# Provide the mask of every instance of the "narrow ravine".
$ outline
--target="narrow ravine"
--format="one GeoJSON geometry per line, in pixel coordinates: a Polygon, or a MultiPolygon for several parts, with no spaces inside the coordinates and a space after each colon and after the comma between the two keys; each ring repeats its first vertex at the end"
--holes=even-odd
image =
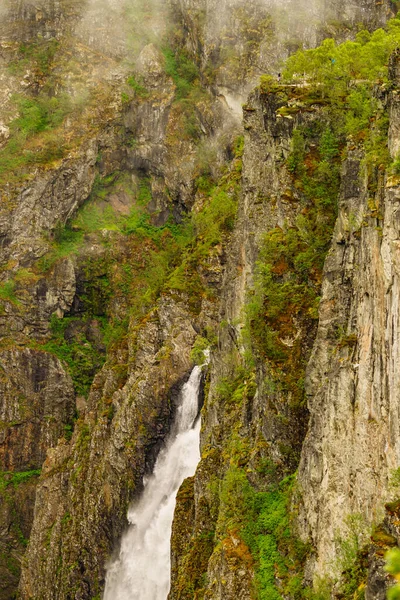
{"type": "Polygon", "coordinates": [[[182,389],[175,422],[164,446],[157,459],[153,474],[145,480],[143,493],[139,499],[128,511],[129,528],[122,540],[119,556],[108,568],[107,573],[104,600],[166,600],[170,586],[170,539],[177,492],[184,479],[193,475],[200,459],[199,441],[200,433],[200,418],[197,418],[199,405],[199,394],[201,378],[201,368],[197,366],[193,369],[189,379],[182,389]]]}

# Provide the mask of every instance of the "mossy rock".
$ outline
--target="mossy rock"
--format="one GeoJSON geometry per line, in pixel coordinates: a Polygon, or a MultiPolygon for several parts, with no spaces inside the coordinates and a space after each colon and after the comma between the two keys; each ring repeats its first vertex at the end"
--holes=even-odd
{"type": "Polygon", "coordinates": [[[397,545],[397,541],[395,537],[388,532],[386,530],[383,525],[379,525],[373,532],[371,538],[372,542],[380,546],[392,547],[397,545]]]}
{"type": "Polygon", "coordinates": [[[400,499],[398,499],[394,501],[386,504],[385,507],[385,508],[389,513],[394,514],[400,515],[400,499]]]}

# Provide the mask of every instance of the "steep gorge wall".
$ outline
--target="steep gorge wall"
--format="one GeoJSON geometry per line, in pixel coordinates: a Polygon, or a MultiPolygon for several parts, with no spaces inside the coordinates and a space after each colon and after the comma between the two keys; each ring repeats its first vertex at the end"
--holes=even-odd
{"type": "Polygon", "coordinates": [[[226,0],[219,2],[208,0],[201,2],[194,0],[171,0],[172,6],[184,26],[186,44],[201,64],[206,80],[221,94],[225,95],[229,104],[237,110],[263,73],[277,74],[282,68],[283,61],[300,46],[313,47],[326,37],[341,39],[352,37],[360,24],[372,30],[382,25],[396,13],[396,6],[390,1],[376,2],[372,0],[349,2],[333,2],[322,0],[278,2],[274,0],[257,0],[244,4],[238,0],[226,0]]]}
{"type": "MultiPolygon", "coordinates": [[[[49,447],[38,487],[32,533],[24,563],[19,595],[23,598],[93,598],[101,594],[106,560],[117,546],[126,521],[126,506],[139,490],[143,474],[149,470],[168,426],[177,389],[191,369],[190,351],[198,333],[220,328],[211,366],[210,391],[204,410],[202,459],[196,479],[182,488],[174,532],[174,568],[171,598],[214,598],[253,597],[254,563],[236,530],[225,530],[218,489],[230,468],[244,469],[255,488],[262,491],[270,480],[271,463],[281,477],[296,470],[307,419],[305,408],[287,401],[286,391],[273,389],[274,373],[261,361],[241,375],[245,348],[243,309],[253,285],[259,247],[265,232],[294,222],[300,210],[298,193],[284,165],[290,150],[292,131],[298,121],[276,116],[284,101],[259,91],[252,95],[245,110],[245,144],[241,198],[235,231],[209,252],[195,272],[214,292],[210,294],[175,289],[162,295],[147,315],[131,317],[128,334],[109,350],[105,367],[97,374],[87,401],[76,393],[62,363],[47,352],[27,347],[29,337],[41,342],[48,339],[51,315],[90,317],[90,336],[96,337],[98,315],[88,314],[81,292],[88,284],[86,260],[102,260],[106,255],[101,239],[113,246],[111,261],[128,266],[135,262],[138,249],[117,232],[87,234],[79,255],[65,256],[44,273],[36,271],[36,261],[48,253],[58,229],[87,199],[97,176],[105,178],[120,169],[136,184],[144,176],[150,180],[152,200],[146,205],[155,225],[164,225],[171,216],[178,223],[185,211],[201,212],[208,199],[197,186],[199,140],[212,140],[220,163],[233,151],[219,134],[220,122],[235,122],[225,103],[234,107],[262,71],[276,70],[291,48],[290,42],[317,41],[320,19],[336,30],[332,20],[345,9],[341,4],[323,17],[307,5],[304,20],[296,20],[292,4],[284,5],[289,25],[275,5],[227,6],[225,31],[214,31],[215,5],[175,4],[178,31],[189,34],[190,48],[201,65],[204,85],[213,92],[196,103],[196,141],[187,136],[186,116],[175,99],[175,83],[165,72],[164,58],[153,44],[147,44],[134,67],[147,94],[130,94],[125,82],[132,69],[119,61],[127,51],[121,2],[79,3],[77,2],[10,3],[2,28],[4,98],[2,102],[5,127],[10,124],[10,93],[27,89],[35,94],[46,88],[47,73],[26,66],[23,73],[13,74],[12,63],[21,59],[18,42],[55,37],[60,41],[51,70],[60,76],[50,86],[78,97],[84,87],[94,94],[85,112],[65,120],[59,134],[72,140],[65,156],[31,170],[31,178],[3,187],[2,250],[5,280],[16,277],[15,298],[3,301],[5,314],[0,317],[5,338],[2,452],[8,498],[4,544],[5,599],[17,588],[19,560],[28,538],[33,517],[34,483],[49,447]],[[20,486],[12,484],[12,472],[32,472],[32,478],[20,486]],[[26,489],[26,512],[16,518],[14,509],[26,489]],[[236,382],[223,396],[221,380],[236,382]],[[32,293],[33,302],[22,293],[24,286],[32,293]],[[21,267],[33,273],[19,279],[21,267]],[[69,440],[74,411],[78,418],[69,440]],[[188,522],[185,510],[192,511],[194,522],[188,522]],[[35,411],[21,414],[24,403],[35,411]],[[220,538],[215,545],[215,528],[220,538]],[[72,82],[66,75],[75,72],[72,82]]],[[[361,20],[372,28],[386,19],[392,5],[363,3],[353,7],[345,3],[346,22],[349,27],[361,20]]],[[[293,321],[293,338],[286,341],[309,355],[317,322],[293,321]]],[[[127,319],[130,301],[119,291],[112,301],[112,318],[127,319]]],[[[110,195],[115,206],[134,205],[138,196],[118,187],[110,195]]],[[[311,523],[319,496],[309,497],[307,523],[311,523]]],[[[315,542],[323,549],[326,535],[314,527],[315,542]]],[[[318,108],[296,119],[318,119],[318,108]]],[[[101,265],[95,277],[98,286],[106,273],[101,265]]]]}
{"type": "MultiPolygon", "coordinates": [[[[243,468],[250,483],[262,492],[270,474],[260,475],[260,460],[271,460],[284,474],[296,468],[296,449],[302,448],[299,472],[300,512],[292,525],[313,549],[304,567],[306,584],[339,570],[340,540],[349,535],[349,520],[361,518],[357,532],[360,543],[369,543],[370,525],[378,526],[385,514],[385,502],[396,494],[389,484],[393,472],[398,466],[398,411],[397,358],[396,225],[397,179],[378,165],[368,173],[363,145],[350,141],[341,167],[338,217],[324,269],[318,331],[310,321],[305,331],[298,322],[295,337],[308,361],[305,390],[310,416],[307,435],[302,446],[308,415],[291,412],[289,392],[271,391],[274,369],[256,360],[256,372],[247,371],[238,378],[236,369],[246,363],[246,343],[243,308],[250,300],[262,236],[277,227],[282,230],[294,223],[299,209],[298,191],[284,165],[290,150],[293,128],[312,123],[312,116],[293,114],[277,119],[281,105],[272,96],[252,95],[244,108],[245,144],[243,172],[243,193],[233,242],[228,252],[233,264],[227,267],[217,351],[213,355],[215,370],[211,371],[210,391],[204,412],[202,460],[194,480],[181,490],[173,536],[173,582],[170,598],[252,598],[255,584],[252,559],[240,533],[243,524],[224,498],[224,486],[230,470],[243,468]],[[227,397],[220,390],[225,376],[233,384],[227,397]],[[193,512],[188,523],[184,511],[190,505],[193,512]],[[289,460],[287,446],[294,450],[289,460]],[[257,390],[250,391],[253,380],[257,390]]],[[[389,505],[385,537],[378,527],[372,538],[370,579],[366,591],[368,599],[384,599],[389,582],[383,571],[384,548],[399,542],[395,522],[398,509],[389,505]]],[[[393,91],[381,94],[378,101],[389,116],[389,148],[393,160],[398,154],[397,55],[392,61],[393,91]]],[[[275,582],[284,597],[289,594],[280,578],[280,566],[275,566],[275,582]]],[[[292,503],[297,511],[299,496],[295,496],[292,503]]],[[[243,507],[242,499],[237,496],[237,506],[243,507]]],[[[229,492],[235,496],[238,488],[231,488],[229,492]]],[[[316,105],[314,118],[319,118],[316,105]]]]}
{"type": "MultiPolygon", "coordinates": [[[[234,236],[227,250],[229,257],[225,273],[219,320],[224,325],[219,329],[217,346],[213,351],[209,391],[203,411],[202,442],[202,458],[195,477],[192,492],[185,487],[179,496],[172,540],[173,564],[172,586],[169,598],[176,600],[197,597],[210,599],[253,598],[255,593],[254,563],[234,520],[230,526],[225,523],[227,509],[218,490],[229,472],[242,469],[255,488],[262,492],[270,482],[267,465],[274,466],[281,476],[292,471],[297,464],[306,422],[306,413],[287,398],[287,394],[277,386],[275,393],[270,393],[274,382],[274,368],[261,360],[249,368],[243,355],[248,341],[244,338],[245,308],[251,296],[259,247],[266,232],[294,222],[301,209],[297,192],[284,164],[290,151],[293,128],[301,122],[279,117],[276,111],[286,103],[276,94],[265,94],[259,90],[251,95],[244,109],[245,147],[243,159],[242,192],[234,236]],[[193,494],[193,519],[188,522],[183,507],[187,507],[189,493],[193,494]],[[226,396],[221,393],[221,386],[224,382],[229,388],[226,396]],[[181,542],[186,535],[186,543],[181,542]]],[[[310,351],[309,331],[297,322],[295,337],[306,353],[310,351]]],[[[240,487],[229,490],[233,504],[237,502],[238,512],[243,510],[240,487]]],[[[311,118],[317,118],[318,110],[311,118]]]]}
{"type": "MultiPolygon", "coordinates": [[[[325,572],[335,556],[335,540],[344,525],[344,515],[362,514],[368,523],[377,523],[382,519],[384,504],[393,492],[389,485],[391,474],[399,465],[398,337],[398,181],[396,176],[379,172],[377,191],[372,190],[361,149],[353,146],[348,151],[343,167],[338,220],[334,232],[332,246],[325,264],[318,332],[307,372],[306,390],[310,412],[309,430],[303,447],[299,473],[299,482],[302,489],[304,527],[318,551],[316,572],[325,572]]],[[[399,80],[395,76],[394,89],[387,98],[390,123],[389,149],[393,158],[397,156],[399,124],[397,91],[399,80]]],[[[398,59],[395,55],[392,66],[393,75],[398,59]]]]}
{"type": "MultiPolygon", "coordinates": [[[[143,475],[149,471],[169,424],[177,391],[191,369],[190,352],[197,333],[210,326],[215,309],[208,297],[187,300],[187,294],[169,294],[152,306],[135,306],[139,313],[130,319],[129,286],[139,286],[131,271],[140,272],[158,249],[152,241],[132,238],[114,226],[134,209],[139,194],[145,189],[146,208],[155,227],[164,225],[168,219],[179,222],[194,202],[194,173],[198,147],[185,130],[186,116],[175,102],[175,84],[165,72],[165,59],[155,45],[147,44],[134,65],[121,65],[115,54],[125,55],[126,46],[115,53],[113,28],[119,23],[107,20],[109,7],[121,19],[123,3],[76,5],[70,20],[66,19],[73,4],[11,5],[2,29],[5,52],[4,75],[10,88],[4,88],[6,101],[11,90],[36,95],[69,91],[73,98],[84,92],[89,94],[88,107],[64,121],[57,134],[70,142],[64,155],[32,169],[27,180],[24,171],[2,187],[2,242],[3,279],[2,316],[5,380],[2,401],[2,488],[5,509],[1,543],[2,597],[9,598],[18,586],[19,564],[29,536],[31,539],[20,591],[22,597],[94,597],[102,591],[106,561],[117,545],[126,522],[127,504],[140,489],[143,475]],[[45,346],[55,317],[61,320],[65,314],[69,324],[59,344],[83,344],[104,362],[105,346],[101,338],[101,324],[107,316],[116,328],[130,321],[129,328],[108,352],[107,363],[93,385],[93,394],[86,400],[72,383],[65,366],[45,346]],[[99,181],[118,182],[105,184],[107,197],[94,195],[97,211],[114,210],[113,228],[84,232],[78,250],[54,257],[59,232],[85,201],[99,181]],[[42,35],[51,41],[52,27],[57,28],[58,45],[42,65],[42,35]],[[19,39],[32,48],[33,58],[27,61],[10,39],[18,40],[18,19],[23,21],[19,39]],[[138,94],[125,81],[134,70],[141,81],[138,94]],[[49,448],[37,494],[33,529],[31,534],[36,481],[49,448]],[[109,38],[95,27],[99,22],[108,24],[109,38]],[[20,61],[25,75],[14,75],[14,61],[20,61]],[[116,288],[110,298],[107,276],[113,276],[116,288]],[[14,509],[17,501],[26,509],[14,509]]],[[[203,132],[216,131],[225,109],[205,95],[197,113],[203,132]]],[[[220,280],[219,250],[209,257],[199,276],[216,288],[220,280]]],[[[5,128],[12,125],[4,103],[5,128]]],[[[47,138],[37,135],[37,143],[47,144],[47,138]]],[[[79,226],[67,235],[79,235],[79,226]]]]}

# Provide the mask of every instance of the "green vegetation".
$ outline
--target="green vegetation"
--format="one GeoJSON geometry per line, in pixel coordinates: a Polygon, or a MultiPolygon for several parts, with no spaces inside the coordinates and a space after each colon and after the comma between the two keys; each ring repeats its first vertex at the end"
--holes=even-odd
{"type": "Polygon", "coordinates": [[[370,531],[362,515],[360,514],[352,514],[347,517],[344,522],[345,528],[345,534],[336,536],[336,562],[333,566],[336,571],[335,576],[330,583],[338,589],[344,599],[361,600],[365,598],[365,590],[368,571],[368,547],[367,543],[370,537],[370,531]]]}
{"type": "MultiPolygon", "coordinates": [[[[134,234],[145,236],[147,232],[154,232],[158,229],[151,226],[149,215],[145,213],[145,208],[152,198],[150,182],[147,177],[140,180],[138,190],[134,189],[128,178],[117,172],[102,178],[97,176],[94,183],[90,197],[66,226],[60,226],[55,230],[52,250],[39,262],[39,266],[42,271],[46,271],[53,266],[55,262],[61,258],[78,253],[84,244],[86,234],[103,232],[114,232],[129,235],[134,234]],[[119,214],[106,199],[114,191],[121,189],[132,197],[132,205],[129,215],[119,214]]],[[[107,244],[107,237],[103,243],[107,244]]]]}
{"type": "Polygon", "coordinates": [[[33,69],[38,77],[44,77],[49,75],[56,54],[59,48],[59,42],[53,38],[49,40],[38,37],[35,42],[30,44],[22,43],[19,48],[18,58],[9,65],[9,70],[12,74],[21,75],[28,67],[33,69]]]}
{"type": "Polygon", "coordinates": [[[20,181],[29,176],[32,167],[46,165],[64,157],[70,145],[60,134],[60,128],[67,116],[73,114],[78,115],[89,98],[72,97],[60,89],[60,75],[53,72],[60,43],[55,40],[48,40],[38,36],[33,43],[20,45],[16,58],[9,66],[10,73],[20,77],[28,71],[35,80],[37,85],[30,85],[24,94],[16,94],[10,98],[18,115],[8,124],[9,130],[9,139],[0,150],[0,183],[20,181]],[[39,91],[30,92],[32,88],[39,91]]]}
{"type": "MultiPolygon", "coordinates": [[[[223,237],[233,229],[241,165],[241,157],[233,159],[233,167],[205,197],[203,210],[178,225],[169,223],[161,227],[154,226],[145,210],[151,199],[151,181],[142,177],[136,190],[131,188],[129,182],[116,173],[102,179],[97,178],[90,198],[67,226],[56,230],[51,251],[38,262],[37,268],[42,271],[49,269],[61,258],[79,253],[83,247],[86,235],[99,233],[98,239],[107,246],[106,254],[97,258],[88,258],[85,263],[84,289],[79,292],[79,300],[85,311],[85,317],[67,316],[62,319],[53,316],[51,324],[51,338],[41,348],[58,356],[67,366],[78,394],[87,395],[95,373],[101,368],[106,356],[106,348],[127,337],[128,316],[123,321],[111,311],[110,298],[124,306],[126,314],[139,321],[147,315],[164,289],[190,294],[196,307],[204,294],[212,294],[200,274],[199,266],[205,265],[211,250],[219,245],[223,237]],[[123,189],[132,196],[132,208],[129,215],[118,214],[107,201],[108,196],[116,189],[123,189]],[[90,324],[93,319],[97,322],[100,333],[101,343],[90,338],[90,324]],[[124,249],[121,260],[113,261],[114,249],[124,249]],[[106,230],[113,237],[103,236],[106,230]]],[[[198,360],[204,349],[197,345],[193,350],[198,360]]],[[[66,430],[67,437],[72,433],[66,430]]]]}
{"type": "Polygon", "coordinates": [[[23,134],[27,136],[58,127],[63,121],[66,115],[70,113],[72,109],[71,98],[66,94],[55,97],[51,97],[43,95],[35,98],[31,98],[19,96],[14,96],[14,101],[17,107],[19,115],[12,123],[12,130],[23,134]]]}
{"type": "Polygon", "coordinates": [[[67,330],[72,324],[76,323],[80,324],[80,320],[74,317],[64,317],[62,320],[53,315],[51,323],[52,338],[40,348],[55,355],[67,364],[70,373],[75,387],[76,394],[87,396],[91,384],[94,376],[104,363],[105,359],[105,352],[100,350],[97,345],[88,339],[85,327],[81,327],[67,340],[65,335],[67,330]]]}
{"type": "Polygon", "coordinates": [[[133,75],[132,75],[128,78],[127,82],[130,87],[134,92],[136,97],[142,98],[146,98],[149,94],[148,90],[137,80],[137,76],[133,75]]]}
{"type": "Polygon", "coordinates": [[[388,70],[389,56],[400,45],[400,16],[389,21],[385,29],[379,29],[372,33],[364,30],[358,33],[355,40],[339,44],[332,39],[326,39],[319,47],[309,50],[300,50],[288,59],[284,73],[284,80],[291,84],[300,82],[305,84],[304,92],[313,88],[307,102],[313,102],[318,98],[330,105],[330,112],[335,123],[336,132],[342,134],[359,135],[371,126],[371,122],[376,119],[376,114],[379,109],[379,102],[374,92],[374,87],[377,83],[389,86],[388,70]]]}
{"type": "Polygon", "coordinates": [[[314,590],[303,586],[303,570],[310,547],[299,540],[293,532],[292,521],[295,517],[293,513],[293,496],[295,492],[295,475],[289,476],[278,482],[273,464],[266,465],[264,490],[257,490],[251,484],[246,473],[246,469],[232,462],[219,487],[219,514],[216,531],[216,538],[223,547],[228,556],[234,554],[239,555],[241,561],[255,568],[255,597],[259,600],[280,600],[289,597],[295,600],[329,600],[333,587],[343,600],[360,600],[364,598],[368,567],[368,552],[364,545],[367,538],[365,524],[359,515],[352,515],[346,521],[346,534],[336,539],[338,559],[332,567],[337,573],[330,579],[319,580],[314,590]],[[232,544],[232,537],[239,538],[240,542],[232,544]]]}
{"type": "Polygon", "coordinates": [[[393,548],[387,552],[385,557],[386,561],[386,571],[395,578],[397,582],[394,586],[389,589],[387,597],[388,597],[388,600],[400,600],[400,548],[393,548]]]}
{"type": "Polygon", "coordinates": [[[206,357],[205,352],[210,346],[210,341],[205,338],[201,336],[197,336],[191,352],[191,360],[200,366],[204,365],[206,361],[206,357]]]}
{"type": "Polygon", "coordinates": [[[400,466],[398,469],[392,470],[390,475],[389,486],[394,490],[398,490],[400,487],[400,466]]]}
{"type": "Polygon", "coordinates": [[[289,595],[297,600],[303,597],[301,571],[308,548],[292,535],[290,524],[290,504],[294,481],[294,477],[289,477],[278,483],[270,483],[265,491],[256,491],[249,482],[243,468],[231,466],[225,475],[220,488],[220,516],[218,520],[216,534],[228,553],[234,551],[229,546],[230,534],[241,537],[242,544],[236,546],[236,551],[240,551],[241,559],[248,563],[254,562],[256,570],[255,590],[257,598],[261,600],[281,600],[289,595]],[[278,589],[276,581],[280,582],[278,589]]]}
{"type": "Polygon", "coordinates": [[[0,285],[0,298],[1,300],[10,302],[14,304],[18,304],[18,301],[15,294],[15,283],[12,279],[1,284],[0,285]]]}
{"type": "Polygon", "coordinates": [[[165,68],[166,74],[172,78],[176,87],[176,98],[179,100],[186,98],[191,94],[196,83],[199,79],[200,74],[197,65],[191,60],[186,52],[182,50],[176,51],[169,47],[165,47],[163,50],[165,61],[165,68]]]}
{"type": "Polygon", "coordinates": [[[8,472],[0,471],[0,492],[4,491],[8,486],[13,485],[15,488],[22,484],[29,481],[33,478],[39,477],[41,473],[40,469],[36,470],[32,470],[23,472],[8,472]]]}
{"type": "MultiPolygon", "coordinates": [[[[282,100],[296,101],[278,108],[278,114],[284,116],[289,112],[314,111],[317,118],[295,128],[292,139],[292,150],[285,163],[292,177],[292,186],[286,193],[286,199],[299,207],[295,219],[267,233],[261,245],[254,294],[248,299],[247,320],[249,331],[245,336],[251,343],[256,355],[272,364],[274,377],[281,390],[287,392],[290,403],[301,405],[304,401],[302,376],[307,358],[302,341],[296,342],[296,334],[299,323],[309,332],[313,331],[317,317],[323,264],[330,242],[337,211],[336,203],[340,184],[340,160],[349,137],[364,148],[364,161],[371,197],[376,191],[380,170],[388,167],[390,162],[387,147],[388,119],[376,92],[376,83],[389,87],[388,64],[390,53],[400,44],[400,17],[390,21],[385,29],[380,29],[371,34],[365,31],[358,32],[356,40],[338,44],[333,40],[325,40],[318,48],[299,51],[288,59],[284,73],[284,80],[288,86],[282,86],[266,75],[259,87],[264,94],[275,93],[282,100]],[[282,340],[295,340],[294,345],[289,348],[282,340]]],[[[356,340],[351,336],[344,336],[339,348],[355,345],[356,340]]],[[[397,164],[395,160],[390,170],[397,174],[397,164]]]]}
{"type": "MultiPolygon", "coordinates": [[[[365,157],[361,167],[368,177],[368,187],[371,197],[368,207],[375,219],[380,217],[373,198],[377,189],[379,173],[388,168],[396,176],[400,171],[397,158],[391,166],[387,148],[388,119],[380,99],[381,89],[389,89],[388,64],[390,53],[400,44],[400,19],[396,18],[376,33],[360,32],[355,41],[339,44],[327,39],[319,48],[298,52],[289,59],[284,75],[285,86],[266,76],[260,82],[260,93],[276,95],[278,117],[283,118],[299,113],[298,124],[293,131],[291,151],[285,162],[292,180],[282,199],[293,206],[292,219],[267,233],[261,243],[254,290],[248,301],[243,341],[251,350],[245,360],[250,370],[255,359],[268,365],[268,383],[271,393],[286,397],[289,407],[302,407],[304,403],[304,372],[316,326],[323,267],[337,213],[341,162],[347,150],[359,147],[365,157]],[[307,332],[307,339],[297,335],[300,329],[307,332]]],[[[284,597],[326,600],[331,597],[332,586],[343,599],[364,599],[367,565],[367,555],[364,547],[365,527],[357,514],[347,518],[344,534],[336,539],[338,557],[335,577],[321,582],[315,591],[302,588],[302,569],[307,548],[298,546],[291,527],[284,481],[269,483],[267,490],[254,490],[245,470],[235,463],[226,475],[221,489],[219,531],[238,531],[256,565],[257,597],[280,600],[284,597]],[[238,508],[229,504],[229,496],[238,498],[238,508]]],[[[220,382],[216,392],[228,405],[242,402],[247,376],[236,381],[234,377],[220,382]]],[[[358,341],[353,333],[338,332],[338,351],[349,352],[358,341]]],[[[357,236],[360,225],[354,221],[349,232],[357,236]]],[[[395,472],[392,485],[397,487],[399,476],[395,472]]]]}
{"type": "Polygon", "coordinates": [[[10,124],[10,137],[5,147],[0,150],[0,182],[7,180],[11,177],[17,177],[20,168],[44,164],[64,157],[65,148],[59,135],[55,135],[54,130],[60,126],[67,115],[75,109],[70,97],[64,94],[56,97],[43,93],[35,98],[19,96],[15,95],[13,99],[19,114],[10,124]]]}
{"type": "Polygon", "coordinates": [[[254,377],[253,371],[241,366],[237,366],[234,375],[230,377],[220,379],[216,385],[216,395],[221,402],[238,406],[242,406],[244,399],[252,399],[254,396],[257,388],[254,377]]]}
{"type": "Polygon", "coordinates": [[[302,209],[292,224],[287,223],[281,228],[272,229],[265,235],[261,245],[257,267],[255,290],[247,305],[247,326],[250,331],[244,333],[257,356],[272,363],[274,367],[274,378],[281,391],[287,392],[290,404],[301,406],[304,401],[303,375],[307,358],[302,340],[298,339],[297,330],[300,323],[310,331],[314,329],[317,318],[323,265],[330,242],[337,211],[336,204],[340,181],[339,170],[339,141],[328,124],[322,120],[294,130],[292,151],[287,160],[287,166],[292,175],[297,198],[291,198],[291,202],[300,202],[302,209]],[[284,339],[293,339],[294,343],[289,347],[283,343],[284,339]]]}
{"type": "Polygon", "coordinates": [[[199,141],[201,137],[201,128],[196,106],[198,103],[207,99],[207,95],[200,83],[200,73],[198,67],[184,50],[175,50],[168,46],[164,46],[162,50],[165,60],[165,71],[173,80],[176,87],[175,104],[175,111],[181,122],[182,134],[187,139],[199,141]]]}
{"type": "Polygon", "coordinates": [[[189,300],[194,308],[203,295],[214,296],[211,288],[206,286],[201,276],[199,266],[205,266],[212,252],[218,252],[219,245],[233,229],[237,210],[237,205],[240,189],[240,183],[242,164],[242,146],[240,142],[236,142],[234,150],[235,156],[227,172],[215,184],[210,178],[202,177],[203,184],[202,190],[205,196],[204,204],[201,210],[191,215],[191,223],[194,233],[194,237],[182,257],[180,264],[168,280],[168,288],[189,294],[189,300]]]}

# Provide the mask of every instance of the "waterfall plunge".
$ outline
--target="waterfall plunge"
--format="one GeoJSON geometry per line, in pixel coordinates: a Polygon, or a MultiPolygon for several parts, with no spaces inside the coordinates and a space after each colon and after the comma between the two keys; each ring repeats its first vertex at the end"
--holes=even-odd
{"type": "Polygon", "coordinates": [[[121,547],[118,559],[109,566],[107,572],[104,600],[166,600],[169,592],[170,584],[170,538],[177,491],[185,478],[194,475],[200,456],[199,448],[200,420],[195,421],[198,413],[198,401],[201,376],[201,368],[195,366],[187,383],[183,386],[180,396],[180,402],[172,432],[168,437],[165,446],[160,452],[152,475],[144,481],[144,490],[139,500],[129,509],[128,518],[130,525],[128,530],[122,539],[121,547]]]}

